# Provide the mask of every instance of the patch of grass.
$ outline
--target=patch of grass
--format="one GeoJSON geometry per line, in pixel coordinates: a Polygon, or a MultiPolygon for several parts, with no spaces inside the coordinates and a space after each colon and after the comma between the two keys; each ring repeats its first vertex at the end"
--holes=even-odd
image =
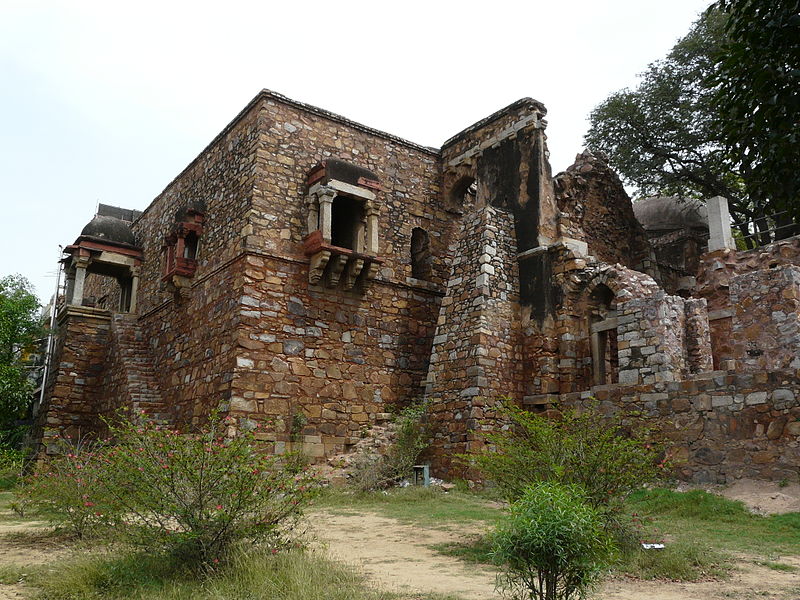
{"type": "Polygon", "coordinates": [[[681,541],[667,544],[663,550],[649,550],[639,549],[624,553],[616,567],[616,571],[641,579],[660,579],[686,581],[695,581],[708,577],[720,577],[726,574],[726,556],[706,545],[690,542],[681,541]]]}
{"type": "Polygon", "coordinates": [[[627,506],[630,512],[637,512],[652,519],[653,525],[680,541],[700,543],[720,550],[752,552],[759,555],[800,554],[800,513],[790,513],[765,517],[750,513],[743,503],[698,490],[687,492],[678,492],[662,489],[635,492],[628,500],[627,506]]]}
{"type": "Polygon", "coordinates": [[[492,544],[488,535],[478,535],[464,541],[442,543],[430,545],[429,547],[440,554],[457,558],[470,563],[487,565],[494,564],[492,553],[492,544]]]}
{"type": "MultiPolygon", "coordinates": [[[[384,600],[410,598],[402,595],[383,592],[368,587],[360,574],[349,568],[313,553],[294,551],[275,554],[253,550],[236,554],[227,566],[204,578],[198,578],[176,564],[158,557],[140,554],[104,557],[87,555],[33,574],[29,582],[41,590],[41,600],[75,600],[87,598],[102,600],[181,600],[188,598],[199,600],[304,600],[322,598],[329,600],[384,600]]],[[[414,599],[445,600],[456,597],[414,594],[414,599]]]]}
{"type": "Polygon", "coordinates": [[[23,568],[12,565],[4,565],[0,564],[0,584],[8,585],[16,583],[23,577],[23,568]]]}
{"type": "Polygon", "coordinates": [[[456,491],[445,492],[435,487],[409,487],[389,490],[382,492],[357,493],[341,490],[328,490],[313,502],[314,506],[338,513],[343,510],[347,515],[356,511],[369,510],[400,521],[433,528],[467,522],[492,525],[501,517],[501,511],[498,504],[493,502],[487,496],[456,491]]]}
{"type": "Polygon", "coordinates": [[[776,571],[787,572],[797,572],[798,568],[794,566],[784,563],[769,561],[756,561],[757,565],[763,566],[776,571]]]}

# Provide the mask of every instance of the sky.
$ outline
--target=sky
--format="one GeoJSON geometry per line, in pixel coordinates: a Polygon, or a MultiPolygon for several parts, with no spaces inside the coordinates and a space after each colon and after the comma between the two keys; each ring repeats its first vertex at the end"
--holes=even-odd
{"type": "Polygon", "coordinates": [[[636,85],[636,75],[667,53],[711,0],[561,0],[514,2],[504,0],[354,1],[161,1],[0,0],[0,277],[17,272],[28,278],[43,301],[53,294],[60,246],[71,244],[95,214],[97,202],[142,210],[263,87],[423,145],[438,147],[452,135],[519,98],[531,96],[547,106],[548,140],[554,174],[566,168],[582,148],[590,111],[614,91],[636,85]]]}

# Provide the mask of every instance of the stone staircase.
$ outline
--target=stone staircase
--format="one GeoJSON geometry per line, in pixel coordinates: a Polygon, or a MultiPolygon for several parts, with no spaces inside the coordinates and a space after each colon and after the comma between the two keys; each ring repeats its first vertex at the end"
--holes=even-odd
{"type": "Polygon", "coordinates": [[[138,323],[137,315],[131,314],[113,314],[111,326],[111,343],[110,352],[114,353],[114,361],[119,372],[118,378],[126,393],[119,400],[134,411],[143,411],[152,419],[160,423],[165,423],[169,421],[168,409],[162,397],[155,375],[155,369],[153,360],[138,323]]]}

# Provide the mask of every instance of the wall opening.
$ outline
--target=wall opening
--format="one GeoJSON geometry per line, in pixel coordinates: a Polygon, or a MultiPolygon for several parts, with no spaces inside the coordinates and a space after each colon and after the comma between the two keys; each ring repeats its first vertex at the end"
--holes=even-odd
{"type": "Polygon", "coordinates": [[[614,292],[604,284],[600,284],[592,292],[589,297],[589,323],[592,360],[592,377],[593,385],[613,384],[618,382],[619,361],[618,352],[616,300],[614,292]]]}
{"type": "Polygon", "coordinates": [[[197,256],[198,246],[198,237],[196,233],[192,231],[187,234],[185,238],[184,245],[184,254],[183,258],[193,260],[195,260],[197,256]]]}
{"type": "Polygon", "coordinates": [[[331,245],[339,247],[359,251],[360,245],[359,235],[362,230],[362,223],[364,219],[364,213],[363,202],[347,196],[338,195],[333,199],[331,221],[331,245]]]}
{"type": "Polygon", "coordinates": [[[477,199],[477,181],[472,177],[464,176],[454,185],[450,194],[450,201],[454,208],[461,210],[467,209],[474,206],[477,199]]]}
{"type": "Polygon", "coordinates": [[[412,277],[423,280],[428,280],[431,275],[432,258],[430,253],[429,240],[429,235],[424,229],[417,227],[412,230],[411,245],[411,257],[412,277]]]}

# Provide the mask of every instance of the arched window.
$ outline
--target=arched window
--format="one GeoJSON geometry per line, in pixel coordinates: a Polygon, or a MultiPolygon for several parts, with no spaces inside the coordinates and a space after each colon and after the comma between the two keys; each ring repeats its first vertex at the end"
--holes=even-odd
{"type": "Polygon", "coordinates": [[[412,230],[411,245],[411,257],[412,277],[423,280],[428,280],[431,275],[432,258],[430,254],[429,241],[429,236],[424,229],[417,227],[412,230]]]}
{"type": "Polygon", "coordinates": [[[468,209],[474,205],[477,198],[477,181],[470,176],[463,177],[454,185],[450,194],[450,200],[453,205],[460,210],[468,209]]]}

